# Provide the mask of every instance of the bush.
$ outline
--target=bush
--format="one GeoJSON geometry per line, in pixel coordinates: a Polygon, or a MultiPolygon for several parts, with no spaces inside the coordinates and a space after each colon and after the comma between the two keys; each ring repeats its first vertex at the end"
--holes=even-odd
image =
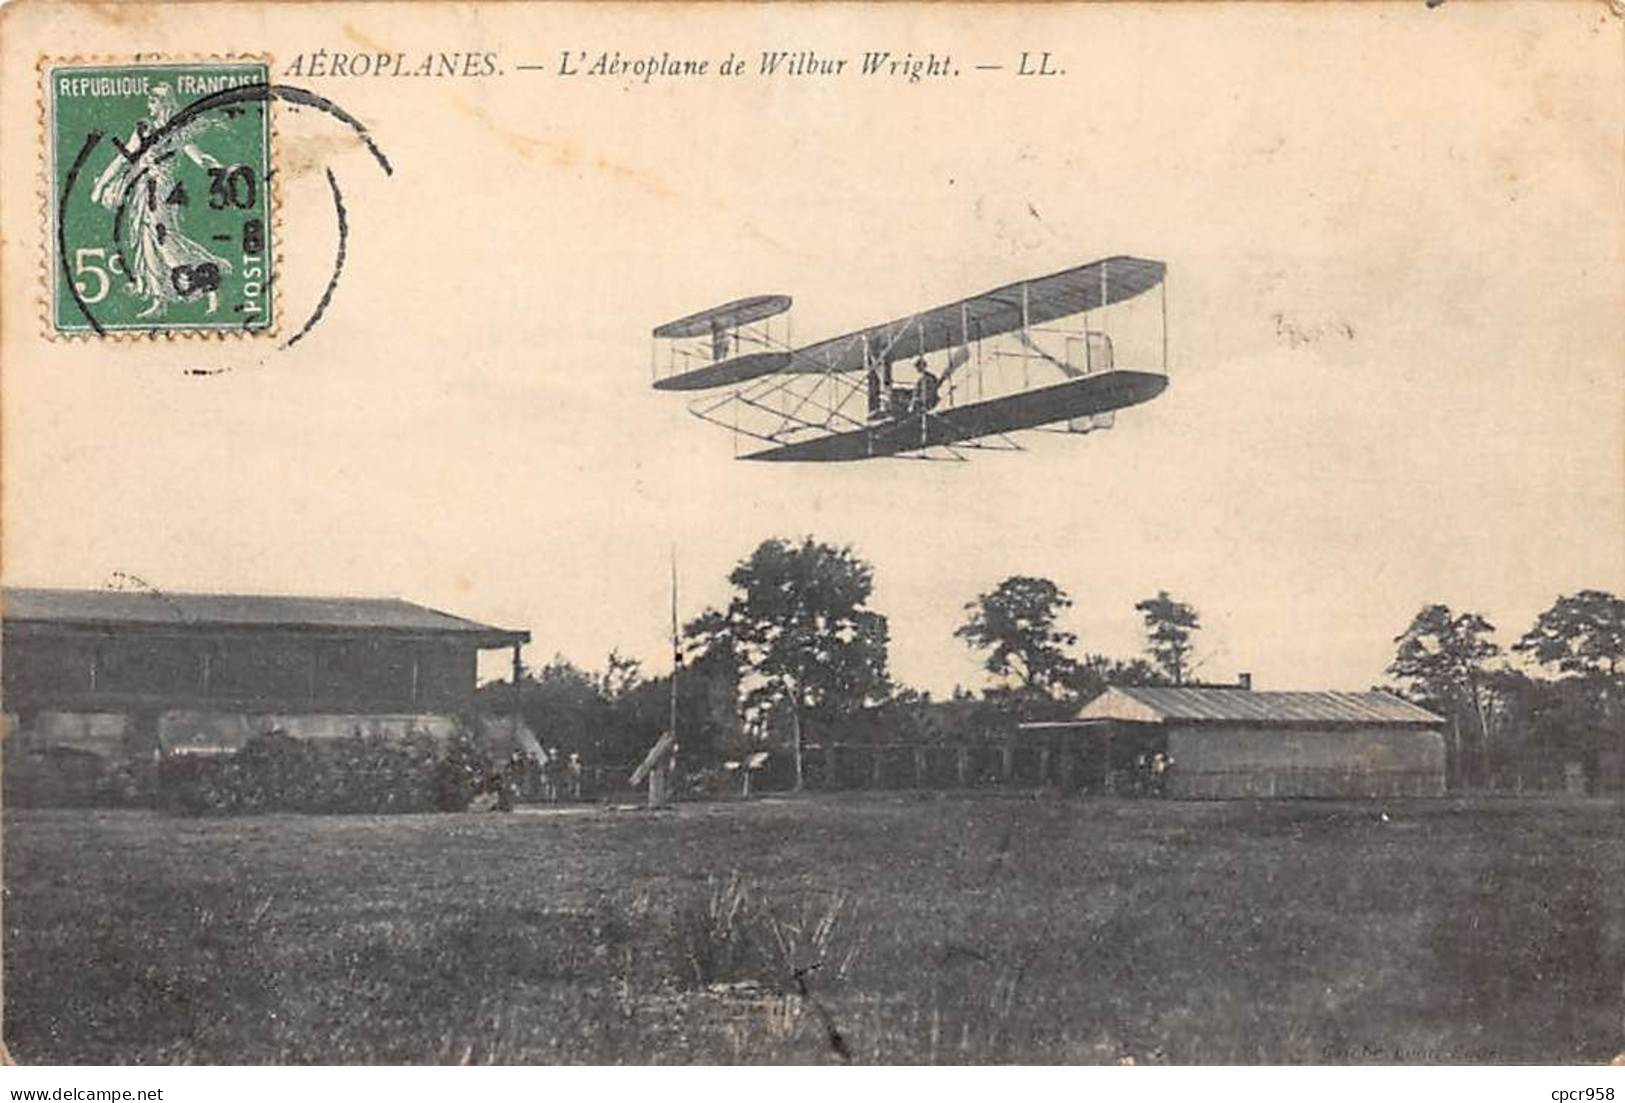
{"type": "Polygon", "coordinates": [[[110,807],[140,805],[147,799],[148,793],[142,786],[138,766],[83,750],[66,747],[51,747],[37,752],[8,748],[4,765],[4,803],[10,807],[110,807]]]}
{"type": "Polygon", "coordinates": [[[677,781],[675,796],[679,799],[724,799],[740,795],[742,784],[738,770],[729,770],[719,765],[684,772],[677,781]]]}
{"type": "Polygon", "coordinates": [[[491,789],[494,784],[501,785],[501,779],[493,774],[485,755],[473,736],[466,731],[459,730],[444,757],[435,764],[432,780],[435,807],[442,811],[465,811],[476,796],[491,789]]]}
{"type": "Polygon", "coordinates": [[[486,773],[471,739],[461,735],[447,755],[439,756],[431,739],[419,735],[403,740],[359,734],[334,740],[306,741],[275,732],[254,737],[237,753],[225,757],[170,756],[160,766],[160,790],[164,807],[186,814],[236,814],[279,811],[323,813],[377,813],[464,809],[486,773]]]}
{"type": "Polygon", "coordinates": [[[856,924],[848,896],[840,892],[794,901],[776,900],[733,870],[726,878],[708,877],[704,891],[681,898],[673,917],[674,973],[692,987],[747,983],[764,988],[796,992],[799,978],[816,969],[827,979],[844,980],[863,947],[860,924],[856,924]]]}
{"type": "Polygon", "coordinates": [[[229,810],[224,777],[228,759],[191,755],[167,756],[160,762],[158,774],[158,792],[160,806],[170,811],[195,815],[229,810]]]}

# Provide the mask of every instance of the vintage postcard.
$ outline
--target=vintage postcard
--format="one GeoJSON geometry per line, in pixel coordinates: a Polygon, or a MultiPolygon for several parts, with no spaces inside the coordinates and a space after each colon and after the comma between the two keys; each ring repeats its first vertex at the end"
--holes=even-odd
{"type": "Polygon", "coordinates": [[[0,11],[0,498],[5,1052],[19,1064],[1597,1065],[1625,1060],[1625,18],[1608,2],[1142,3],[20,2],[0,11]]]}

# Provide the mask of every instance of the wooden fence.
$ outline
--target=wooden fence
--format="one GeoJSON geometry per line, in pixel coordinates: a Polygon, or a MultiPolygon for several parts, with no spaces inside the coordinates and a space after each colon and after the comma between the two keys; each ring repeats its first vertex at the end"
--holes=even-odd
{"type": "Polygon", "coordinates": [[[819,790],[980,788],[985,787],[1055,787],[1063,790],[1136,791],[1150,782],[1118,764],[1109,770],[1102,756],[1080,746],[1051,746],[1037,740],[987,744],[855,744],[829,743],[804,747],[803,759],[805,787],[819,790]]]}
{"type": "MultiPolygon", "coordinates": [[[[833,743],[811,744],[803,747],[803,785],[810,791],[827,791],[1055,787],[1067,791],[1149,792],[1151,781],[1139,771],[1121,768],[1106,770],[1104,760],[1082,748],[1045,746],[1035,742],[972,745],[833,743]]],[[[588,801],[642,798],[627,782],[635,764],[583,764],[579,777],[527,779],[520,797],[527,802],[588,801]]],[[[751,780],[752,793],[787,791],[795,787],[794,753],[780,749],[751,780]]],[[[737,770],[709,777],[711,791],[719,797],[742,791],[744,779],[737,770]]]]}

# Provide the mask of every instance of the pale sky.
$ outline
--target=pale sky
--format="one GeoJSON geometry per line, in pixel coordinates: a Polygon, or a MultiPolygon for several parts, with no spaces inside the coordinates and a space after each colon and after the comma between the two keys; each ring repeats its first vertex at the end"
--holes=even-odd
{"type": "Polygon", "coordinates": [[[7,584],[99,587],[120,571],[172,590],[393,595],[534,634],[528,662],[561,653],[592,668],[615,646],[665,670],[670,548],[677,546],[684,618],[728,598],[724,575],[764,537],[807,535],[852,546],[876,567],[875,608],[891,617],[893,675],[934,692],[984,683],[976,658],[951,636],[966,602],[1010,573],[1047,575],[1071,593],[1079,649],[1128,656],[1142,646],[1134,601],[1164,588],[1201,611],[1202,677],[1252,671],[1259,688],[1362,688],[1383,680],[1394,637],[1426,601],[1484,612],[1510,644],[1557,595],[1585,587],[1625,591],[1625,343],[1621,22],[1597,4],[1417,4],[1252,6],[655,8],[188,6],[85,27],[41,6],[10,13],[0,99],[6,165],[38,163],[35,53],[167,49],[271,51],[279,80],[313,89],[364,120],[397,169],[387,180],[347,136],[309,113],[278,116],[285,329],[310,310],[330,269],[335,237],[322,168],[334,169],[351,215],[350,256],[328,317],[293,350],[262,341],[46,342],[36,319],[43,220],[29,173],[4,177],[4,576],[7,584]],[[814,340],[1119,252],[1167,262],[1171,387],[1090,438],[1032,435],[1025,453],[978,455],[968,464],[755,465],[733,461],[731,440],[647,385],[651,327],[744,294],[790,293],[796,337],[814,340]],[[713,57],[792,48],[850,57],[869,47],[951,54],[962,75],[918,84],[834,79],[619,83],[517,71],[568,48],[713,57]],[[504,73],[488,80],[411,82],[281,77],[298,52],[376,48],[495,50],[504,73]],[[970,68],[1050,49],[1067,75],[1029,80],[970,68]]]}

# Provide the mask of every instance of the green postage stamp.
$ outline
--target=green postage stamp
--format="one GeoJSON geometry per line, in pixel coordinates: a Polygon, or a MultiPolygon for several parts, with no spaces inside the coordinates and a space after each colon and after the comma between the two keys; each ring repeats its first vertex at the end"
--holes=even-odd
{"type": "Polygon", "coordinates": [[[214,61],[197,63],[104,65],[59,64],[45,67],[51,226],[50,313],[58,334],[269,333],[274,323],[268,65],[254,61],[214,61]]]}

